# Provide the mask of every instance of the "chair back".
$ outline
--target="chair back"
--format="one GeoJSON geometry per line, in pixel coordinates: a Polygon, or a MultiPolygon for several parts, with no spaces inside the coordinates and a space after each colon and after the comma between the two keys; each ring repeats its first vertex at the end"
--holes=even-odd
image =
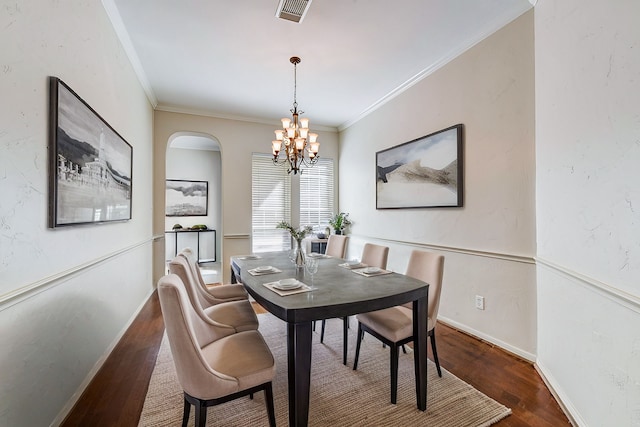
{"type": "MultiPolygon", "coordinates": [[[[441,292],[444,267],[444,256],[431,252],[414,250],[411,254],[407,268],[406,275],[423,281],[429,284],[428,313],[429,325],[429,329],[434,328],[438,312],[441,292]]],[[[412,304],[408,304],[407,307],[412,308],[412,304]]]]}
{"type": "Polygon", "coordinates": [[[325,254],[337,258],[344,258],[346,253],[346,248],[349,237],[344,235],[331,234],[328,239],[325,254]]]}
{"type": "Polygon", "coordinates": [[[170,273],[176,275],[182,282],[191,305],[195,311],[205,322],[224,328],[231,328],[235,333],[235,329],[231,326],[215,321],[205,313],[205,309],[217,304],[216,300],[211,295],[207,293],[198,285],[193,277],[192,271],[186,258],[182,256],[177,256],[169,262],[169,269],[170,273]]]}
{"type": "Polygon", "coordinates": [[[186,258],[189,265],[192,271],[193,276],[199,283],[202,287],[206,288],[206,284],[202,275],[195,255],[192,249],[187,247],[182,250],[178,255],[180,255],[186,258]]]}
{"type": "Polygon", "coordinates": [[[382,269],[386,269],[388,256],[389,248],[384,246],[367,243],[364,246],[361,259],[362,263],[372,267],[377,267],[382,269]]]}
{"type": "Polygon", "coordinates": [[[204,321],[195,311],[188,298],[185,285],[177,275],[171,273],[161,278],[158,283],[158,293],[167,335],[176,369],[178,379],[185,392],[192,396],[209,396],[213,394],[224,395],[237,390],[237,379],[213,370],[207,363],[200,349],[211,343],[232,333],[226,328],[219,328],[204,321]]]}
{"type": "Polygon", "coordinates": [[[184,284],[190,300],[192,304],[196,309],[199,307],[205,309],[215,304],[212,297],[203,291],[197,281],[186,257],[181,255],[178,255],[169,262],[169,273],[178,275],[184,284]]]}
{"type": "MultiPolygon", "coordinates": [[[[246,300],[248,296],[242,285],[231,285],[219,286],[209,289],[204,280],[193,252],[190,248],[184,248],[177,256],[185,259],[189,268],[197,290],[201,294],[201,298],[206,302],[203,305],[204,308],[213,305],[231,301],[246,300]]],[[[181,276],[184,282],[186,279],[181,276]]]]}

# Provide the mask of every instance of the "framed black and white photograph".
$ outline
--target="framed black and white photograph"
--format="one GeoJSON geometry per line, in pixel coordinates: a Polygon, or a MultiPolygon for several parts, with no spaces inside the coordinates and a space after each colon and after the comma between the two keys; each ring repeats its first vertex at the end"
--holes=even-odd
{"type": "Polygon", "coordinates": [[[376,153],[376,209],[445,207],[463,207],[463,125],[459,124],[376,153]]]}
{"type": "Polygon", "coordinates": [[[166,216],[170,217],[183,216],[206,216],[208,205],[208,181],[198,181],[176,180],[166,180],[166,216]]]}
{"type": "Polygon", "coordinates": [[[73,225],[129,220],[132,216],[132,147],[109,124],[67,85],[58,78],[50,77],[50,133],[49,156],[50,165],[49,198],[49,220],[51,228],[73,225]]]}

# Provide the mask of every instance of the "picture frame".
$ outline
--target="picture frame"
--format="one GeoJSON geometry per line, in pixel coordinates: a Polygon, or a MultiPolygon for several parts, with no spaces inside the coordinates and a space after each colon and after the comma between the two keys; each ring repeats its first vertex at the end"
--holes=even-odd
{"type": "Polygon", "coordinates": [[[49,134],[49,227],[54,228],[76,225],[126,221],[132,219],[132,188],[133,154],[132,146],[74,91],[65,83],[57,77],[50,77],[49,134]]]}
{"type": "Polygon", "coordinates": [[[208,181],[196,181],[186,180],[166,179],[166,196],[165,201],[166,210],[165,215],[168,217],[194,216],[208,216],[208,181]]]}
{"type": "Polygon", "coordinates": [[[427,208],[463,207],[463,124],[458,124],[376,153],[376,209],[427,208]]]}

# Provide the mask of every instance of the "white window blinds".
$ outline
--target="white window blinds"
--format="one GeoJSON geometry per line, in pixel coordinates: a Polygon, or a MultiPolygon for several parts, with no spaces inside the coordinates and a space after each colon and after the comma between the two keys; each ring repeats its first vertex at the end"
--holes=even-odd
{"type": "Polygon", "coordinates": [[[290,236],[286,230],[276,229],[276,225],[281,221],[291,222],[291,178],[287,173],[286,168],[274,166],[271,155],[256,153],[252,154],[252,252],[259,252],[284,250],[290,248],[290,236]]]}
{"type": "Polygon", "coordinates": [[[300,225],[327,225],[334,212],[334,183],[333,160],[329,159],[320,158],[316,164],[311,168],[304,169],[304,172],[300,176],[300,225]]]}

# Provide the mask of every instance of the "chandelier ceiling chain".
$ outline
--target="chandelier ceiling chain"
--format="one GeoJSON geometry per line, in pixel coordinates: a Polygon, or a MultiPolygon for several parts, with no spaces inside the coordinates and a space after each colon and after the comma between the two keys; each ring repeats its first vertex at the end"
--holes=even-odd
{"type": "MultiPolygon", "coordinates": [[[[297,109],[297,64],[301,62],[301,59],[297,57],[294,57],[290,58],[290,63],[294,64],[294,79],[293,108],[294,109],[290,110],[292,114],[296,113],[297,109]]],[[[301,111],[300,110],[299,114],[303,114],[305,112],[301,111]]]]}
{"type": "Polygon", "coordinates": [[[296,174],[303,172],[302,167],[303,165],[308,168],[313,166],[318,161],[319,143],[317,140],[318,135],[314,133],[309,133],[309,118],[299,118],[299,114],[303,114],[303,111],[298,111],[297,96],[297,66],[301,61],[300,57],[290,57],[290,61],[294,66],[294,85],[293,108],[290,110],[292,114],[292,119],[286,118],[281,119],[282,125],[282,129],[275,130],[276,139],[272,141],[273,164],[287,166],[288,168],[287,172],[296,174]],[[284,156],[279,156],[281,152],[284,156]]]}

